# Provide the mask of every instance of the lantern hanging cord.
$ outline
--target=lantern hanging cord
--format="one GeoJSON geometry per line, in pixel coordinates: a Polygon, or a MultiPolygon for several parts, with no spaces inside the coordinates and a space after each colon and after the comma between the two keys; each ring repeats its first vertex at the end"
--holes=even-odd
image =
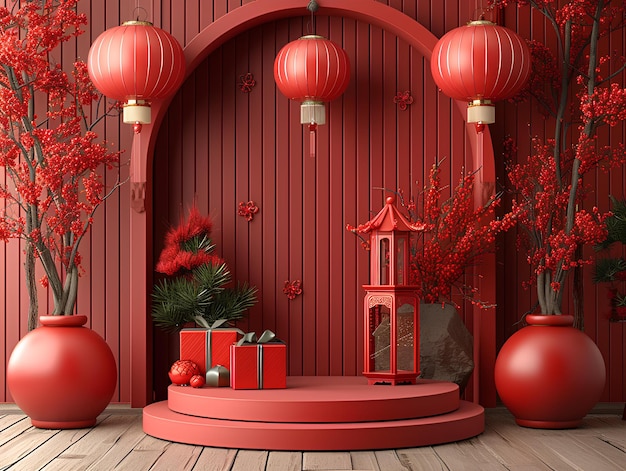
{"type": "Polygon", "coordinates": [[[136,6],[133,11],[133,16],[136,17],[136,21],[146,21],[148,17],[148,13],[146,9],[140,6],[136,6]],[[144,20],[140,20],[140,12],[143,12],[144,16],[144,20]]]}
{"type": "Polygon", "coordinates": [[[495,19],[493,18],[494,14],[494,4],[490,5],[486,7],[483,5],[483,1],[481,0],[480,7],[477,5],[474,11],[473,16],[480,20],[480,21],[485,20],[487,15],[491,17],[491,21],[495,23],[495,19]]]}
{"type": "Polygon", "coordinates": [[[315,19],[314,14],[318,11],[319,7],[319,4],[315,1],[317,0],[310,0],[306,8],[311,12],[311,25],[313,34],[317,33],[316,32],[315,23],[315,19]]]}

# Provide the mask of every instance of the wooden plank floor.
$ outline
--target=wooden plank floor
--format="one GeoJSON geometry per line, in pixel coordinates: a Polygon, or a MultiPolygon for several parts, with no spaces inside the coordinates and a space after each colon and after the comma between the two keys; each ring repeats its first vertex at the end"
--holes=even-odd
{"type": "Polygon", "coordinates": [[[598,407],[585,419],[581,427],[571,430],[535,430],[516,426],[510,414],[503,408],[487,409],[486,414],[486,431],[479,436],[463,442],[428,447],[379,451],[337,452],[277,452],[225,449],[186,445],[163,441],[144,434],[141,423],[141,411],[113,405],[102,414],[96,427],[89,429],[58,431],[32,428],[28,418],[13,405],[1,404],[0,409],[0,469],[20,471],[50,470],[86,470],[109,471],[113,470],[232,471],[274,470],[278,471],[321,470],[368,470],[391,471],[422,470],[470,470],[474,471],[509,470],[521,471],[534,470],[626,470],[626,422],[621,419],[624,404],[605,404],[598,407]]]}

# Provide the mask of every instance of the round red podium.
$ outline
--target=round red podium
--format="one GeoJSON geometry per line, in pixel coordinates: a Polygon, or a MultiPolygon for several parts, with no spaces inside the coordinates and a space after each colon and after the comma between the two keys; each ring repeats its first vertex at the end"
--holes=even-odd
{"type": "Polygon", "coordinates": [[[455,383],[421,380],[414,385],[368,385],[365,377],[287,377],[287,389],[265,390],[235,390],[228,388],[200,388],[169,386],[168,400],[146,406],[143,413],[143,425],[145,433],[165,440],[205,446],[244,449],[281,450],[303,451],[308,450],[372,450],[424,446],[461,440],[473,437],[484,431],[484,409],[479,405],[459,400],[458,387],[455,383]]]}

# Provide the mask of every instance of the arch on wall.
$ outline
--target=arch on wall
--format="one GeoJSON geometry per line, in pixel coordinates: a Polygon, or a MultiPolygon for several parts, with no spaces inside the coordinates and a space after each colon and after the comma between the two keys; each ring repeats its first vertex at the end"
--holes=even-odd
{"type": "MultiPolygon", "coordinates": [[[[133,209],[130,213],[130,278],[133,282],[133,288],[130,292],[131,326],[131,407],[142,407],[152,401],[151,335],[152,323],[147,309],[152,277],[152,185],[148,177],[152,172],[154,149],[160,126],[167,111],[170,100],[152,103],[152,124],[144,125],[140,134],[135,134],[131,154],[131,205],[133,209]]],[[[216,20],[205,28],[185,46],[184,52],[187,65],[186,78],[190,75],[201,62],[224,43],[243,32],[258,25],[271,21],[296,16],[303,16],[305,8],[303,0],[256,0],[237,8],[216,20]]],[[[401,38],[428,59],[438,39],[422,25],[400,11],[374,0],[332,0],[328,5],[321,3],[319,13],[324,15],[344,17],[362,21],[393,33],[401,38]]],[[[478,391],[487,390],[488,403],[495,403],[495,388],[477,383],[484,377],[490,384],[495,357],[495,313],[490,317],[481,312],[480,319],[475,311],[475,325],[481,331],[474,330],[476,371],[474,401],[478,400],[478,391]]],[[[489,194],[482,189],[491,189],[495,180],[495,168],[492,144],[488,129],[477,135],[473,125],[467,125],[466,136],[476,168],[481,169],[477,182],[478,194],[489,194]]],[[[492,261],[482,274],[487,286],[495,277],[495,266],[492,261]]],[[[464,116],[466,103],[457,102],[457,107],[464,116]]]]}

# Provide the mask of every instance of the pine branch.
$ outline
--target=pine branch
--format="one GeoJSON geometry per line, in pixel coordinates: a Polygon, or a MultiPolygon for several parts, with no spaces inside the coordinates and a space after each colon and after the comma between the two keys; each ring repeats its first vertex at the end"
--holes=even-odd
{"type": "Polygon", "coordinates": [[[252,307],[257,302],[256,297],[257,289],[254,287],[249,287],[247,283],[239,284],[236,289],[227,289],[222,291],[215,296],[214,302],[209,305],[203,316],[210,322],[223,318],[228,319],[237,319],[241,318],[244,311],[252,307]]]}
{"type": "Polygon", "coordinates": [[[619,258],[603,258],[597,260],[593,280],[595,283],[606,282],[613,282],[617,280],[616,276],[617,274],[626,270],[626,260],[619,258]]]}
{"type": "Polygon", "coordinates": [[[217,265],[207,264],[194,269],[191,277],[179,277],[172,280],[165,279],[156,284],[153,294],[153,303],[152,316],[156,325],[166,330],[179,331],[186,323],[194,322],[196,316],[203,316],[209,324],[218,319],[224,318],[228,320],[242,318],[242,313],[256,302],[256,289],[244,284],[234,289],[226,289],[225,285],[230,282],[231,275],[225,263],[217,265]]]}

